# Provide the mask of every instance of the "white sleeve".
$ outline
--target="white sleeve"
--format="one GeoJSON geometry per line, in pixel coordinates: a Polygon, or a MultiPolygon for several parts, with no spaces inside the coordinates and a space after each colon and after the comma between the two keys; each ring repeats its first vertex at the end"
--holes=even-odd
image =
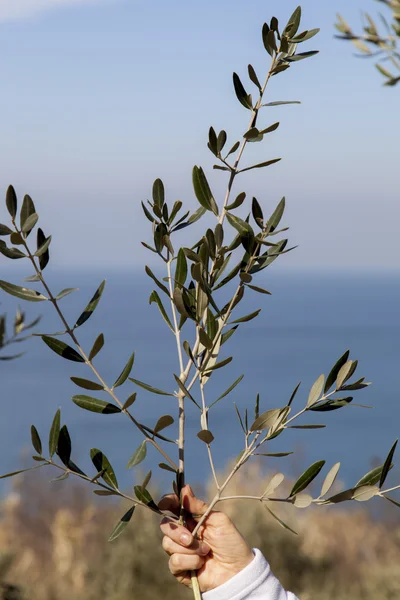
{"type": "Polygon", "coordinates": [[[224,584],[209,592],[203,593],[203,600],[298,600],[295,595],[290,592],[286,592],[273,574],[267,561],[259,550],[254,549],[255,558],[247,567],[224,584]]]}

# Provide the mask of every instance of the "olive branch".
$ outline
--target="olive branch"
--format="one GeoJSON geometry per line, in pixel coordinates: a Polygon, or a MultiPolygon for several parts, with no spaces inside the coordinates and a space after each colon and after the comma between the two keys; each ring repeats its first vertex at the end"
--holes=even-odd
{"type": "MultiPolygon", "coordinates": [[[[235,475],[252,456],[285,457],[293,452],[273,453],[265,446],[288,429],[324,429],[325,424],[292,424],[308,412],[324,413],[355,405],[352,394],[370,385],[363,377],[350,381],[359,366],[347,350],[337,361],[327,375],[319,375],[309,392],[304,406],[292,416],[292,406],[301,386],[297,384],[286,405],[260,412],[260,395],[257,395],[251,421],[247,408],[243,416],[234,405],[244,437],[243,449],[223,483],[219,480],[213,456],[213,434],[210,428],[210,410],[229,395],[244,379],[242,374],[215,400],[207,402],[206,387],[212,375],[232,362],[232,356],[220,358],[237,329],[258,316],[261,310],[233,317],[245,295],[253,292],[267,297],[271,292],[253,283],[254,279],[277,259],[292,250],[286,238],[274,240],[288,228],[279,228],[285,211],[285,198],[281,199],[267,219],[257,198],[252,198],[249,214],[243,218],[233,211],[245,205],[246,192],[239,192],[233,200],[233,189],[239,175],[250,170],[266,168],[278,162],[281,158],[269,158],[257,164],[242,166],[247,144],[261,142],[279,128],[279,121],[263,127],[258,124],[265,109],[298,101],[265,101],[266,90],[273,79],[299,62],[315,55],[316,51],[298,52],[298,45],[314,37],[319,29],[300,31],[301,10],[298,6],[282,31],[275,16],[262,29],[263,44],[270,57],[270,66],[262,85],[252,64],[248,65],[248,75],[258,94],[256,102],[247,92],[239,76],[234,72],[233,83],[237,100],[251,115],[241,138],[226,153],[227,133],[210,127],[207,146],[217,161],[213,169],[228,173],[227,191],[220,207],[216,201],[203,168],[195,165],[192,175],[194,192],[200,207],[180,215],[183,205],[180,200],[168,205],[164,184],[159,178],[153,184],[152,201],[142,202],[143,211],[152,228],[153,246],[142,242],[145,247],[160,257],[167,274],[160,279],[147,265],[144,270],[156,285],[148,301],[155,304],[175,339],[179,370],[174,375],[174,389],[165,391],[131,376],[135,357],[133,353],[112,385],[108,384],[95,365],[95,359],[105,346],[104,334],[99,333],[89,352],[84,350],[77,337],[77,331],[93,314],[106,287],[104,280],[72,327],[60,307],[60,302],[77,288],[67,288],[54,295],[42,274],[49,261],[51,238],[38,227],[35,251],[27,244],[39,218],[31,196],[24,197],[18,219],[18,203],[14,188],[10,186],[5,197],[12,228],[0,224],[0,235],[9,236],[12,247],[0,241],[0,253],[11,259],[28,259],[35,272],[23,281],[41,284],[43,292],[0,280],[0,287],[6,292],[26,301],[51,303],[59,316],[64,330],[50,334],[38,334],[51,350],[69,361],[87,364],[96,380],[73,376],[71,380],[80,388],[108,396],[107,400],[84,394],[73,395],[72,401],[82,409],[101,414],[125,414],[144,438],[127,463],[127,468],[134,469],[146,459],[148,447],[152,447],[162,457],[158,467],[174,474],[173,489],[179,499],[185,482],[185,420],[188,409],[198,411],[200,426],[198,437],[205,445],[215,486],[215,494],[206,513],[199,519],[192,535],[197,535],[202,525],[216,505],[227,500],[257,500],[285,529],[294,530],[270,509],[269,503],[289,503],[300,509],[315,505],[335,504],[347,500],[365,501],[377,496],[399,506],[400,502],[387,495],[400,487],[383,488],[391,467],[397,441],[393,445],[384,463],[366,474],[351,489],[329,496],[330,491],[338,474],[340,463],[335,464],[327,474],[317,498],[305,491],[325,466],[324,460],[313,463],[296,481],[288,494],[278,498],[275,494],[285,478],[280,472],[271,478],[261,496],[226,496],[224,491],[235,475]],[[154,425],[142,423],[135,415],[134,405],[138,391],[132,391],[123,398],[115,391],[129,381],[146,392],[175,398],[177,402],[178,440],[165,437],[165,430],[176,421],[172,415],[161,415],[154,425]],[[173,248],[178,232],[202,219],[206,214],[215,215],[216,223],[213,229],[209,227],[192,247],[173,248]],[[167,445],[178,454],[171,457],[167,445]],[[73,345],[60,340],[65,335],[73,345]]],[[[95,470],[94,476],[85,474],[71,459],[72,445],[67,425],[61,425],[61,411],[57,410],[49,433],[48,456],[44,455],[42,442],[35,425],[31,429],[31,440],[36,453],[32,459],[38,463],[30,469],[51,466],[63,471],[56,481],[74,475],[92,484],[97,495],[116,495],[128,501],[130,506],[113,530],[109,540],[115,540],[130,522],[137,506],[164,515],[148,490],[152,475],[151,470],[140,484],[134,486],[134,498],[121,491],[113,466],[101,450],[92,447],[90,454],[95,470]]],[[[192,573],[194,599],[201,598],[196,574],[192,573]]],[[[182,505],[179,521],[184,524],[186,515],[182,505]]],[[[8,477],[24,471],[2,475],[8,477]]]]}

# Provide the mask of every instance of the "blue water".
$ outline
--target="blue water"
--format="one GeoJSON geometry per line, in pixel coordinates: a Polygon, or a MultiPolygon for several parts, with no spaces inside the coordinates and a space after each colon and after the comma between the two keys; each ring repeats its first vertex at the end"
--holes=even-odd
{"type": "MultiPolygon", "coordinates": [[[[392,443],[400,435],[400,403],[398,379],[400,351],[400,276],[396,274],[334,274],[276,272],[271,268],[261,284],[274,293],[271,297],[250,293],[237,311],[240,315],[263,306],[259,319],[241,326],[224,348],[224,356],[235,355],[232,364],[214,374],[206,388],[208,404],[221,393],[243,372],[245,377],[241,384],[210,413],[210,427],[216,438],[213,446],[217,467],[221,468],[242,450],[243,438],[233,407],[234,400],[242,410],[247,406],[252,416],[256,392],[260,392],[262,410],[284,406],[297,382],[304,381],[293,406],[299,410],[304,404],[313,381],[322,373],[327,374],[336,360],[347,348],[351,348],[351,358],[359,360],[358,374],[374,384],[369,388],[355,393],[355,402],[374,405],[373,410],[352,407],[329,413],[316,413],[302,418],[301,423],[327,423],[324,430],[290,430],[270,443],[269,451],[296,451],[294,458],[270,459],[269,466],[296,476],[313,461],[323,459],[330,465],[337,461],[342,462],[341,479],[350,486],[379,461],[383,461],[392,443]]],[[[89,448],[98,447],[108,456],[117,472],[122,487],[128,487],[135,481],[135,472],[125,470],[125,463],[141,441],[140,434],[124,415],[100,415],[86,412],[71,403],[71,395],[85,392],[70,382],[69,375],[93,378],[86,366],[64,360],[51,352],[39,338],[34,338],[22,345],[26,353],[20,360],[1,363],[0,473],[15,470],[29,463],[31,422],[36,425],[45,443],[54,413],[59,406],[73,440],[73,459],[84,469],[90,469],[89,448]]],[[[175,390],[172,372],[178,373],[175,342],[154,304],[149,307],[148,298],[153,286],[151,281],[140,271],[118,271],[109,267],[102,270],[53,272],[49,265],[46,276],[54,292],[66,287],[79,287],[80,291],[62,300],[61,305],[71,323],[79,315],[102,279],[107,278],[106,290],[94,315],[77,333],[83,346],[88,352],[97,334],[104,332],[106,344],[94,363],[110,385],[119,374],[132,351],[137,351],[132,376],[163,389],[175,390]]],[[[204,445],[194,435],[200,428],[197,409],[189,402],[187,422],[187,479],[196,483],[208,477],[209,469],[204,445]]],[[[137,388],[138,399],[132,410],[137,418],[151,427],[163,413],[177,414],[174,398],[153,395],[137,388]]],[[[43,318],[38,330],[47,333],[60,330],[60,324],[52,306],[46,303],[22,303],[30,319],[41,313],[43,318]]],[[[2,311],[13,313],[17,300],[1,293],[2,311]]],[[[155,468],[159,460],[156,452],[151,451],[141,470],[155,468]]],[[[13,269],[2,266],[1,278],[20,283],[13,269]]],[[[129,382],[117,390],[124,401],[135,389],[134,384],[129,382]]],[[[170,487],[171,475],[161,470],[157,476],[163,486],[170,487]]],[[[400,469],[397,465],[390,475],[389,483],[400,483],[400,469]]],[[[174,425],[168,431],[168,436],[177,437],[174,425]]],[[[7,479],[2,488],[4,492],[9,484],[7,479]]]]}

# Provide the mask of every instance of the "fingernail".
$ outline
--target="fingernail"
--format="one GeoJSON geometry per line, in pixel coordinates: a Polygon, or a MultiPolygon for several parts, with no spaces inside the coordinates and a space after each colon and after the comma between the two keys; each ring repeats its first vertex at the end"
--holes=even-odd
{"type": "Polygon", "coordinates": [[[191,544],[192,540],[190,535],[186,533],[183,533],[181,536],[181,543],[186,546],[188,546],[191,544]]]}

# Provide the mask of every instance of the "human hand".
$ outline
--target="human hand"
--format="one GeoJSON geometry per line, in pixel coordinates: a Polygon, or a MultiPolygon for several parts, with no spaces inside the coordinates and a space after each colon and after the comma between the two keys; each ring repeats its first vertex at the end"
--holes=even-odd
{"type": "MultiPolygon", "coordinates": [[[[167,517],[163,519],[160,526],[164,536],[162,544],[164,549],[170,556],[169,569],[179,582],[191,586],[190,570],[196,570],[201,592],[210,591],[222,585],[242,570],[253,561],[254,555],[250,547],[238,531],[228,516],[221,512],[212,511],[200,527],[195,539],[191,533],[194,529],[201,515],[204,515],[208,507],[204,502],[194,496],[192,489],[187,485],[182,489],[183,506],[188,514],[186,527],[179,525],[174,520],[167,517]],[[195,519],[190,515],[196,515],[195,519]]],[[[179,516],[180,509],[179,500],[176,495],[167,495],[160,500],[159,509],[170,511],[179,516]]]]}

